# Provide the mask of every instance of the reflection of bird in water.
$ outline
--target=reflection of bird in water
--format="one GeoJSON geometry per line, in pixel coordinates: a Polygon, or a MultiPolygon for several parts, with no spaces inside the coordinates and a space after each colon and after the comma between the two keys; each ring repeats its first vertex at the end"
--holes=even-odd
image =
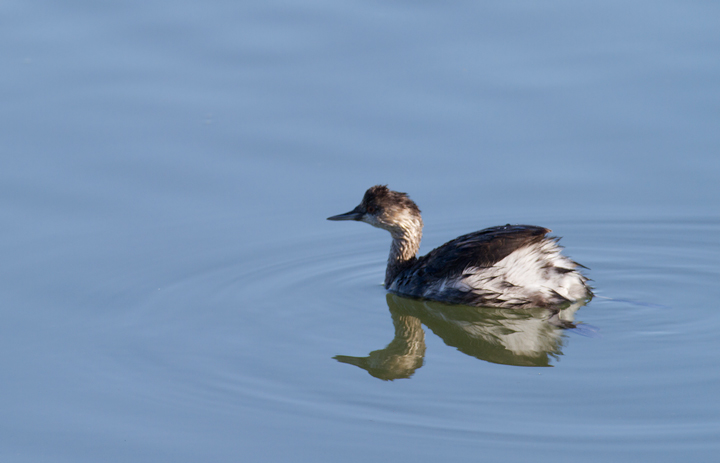
{"type": "Polygon", "coordinates": [[[391,309],[391,315],[395,331],[394,339],[383,349],[373,351],[366,357],[355,357],[339,355],[333,358],[341,362],[355,365],[368,371],[371,375],[384,380],[392,380],[402,378],[408,378],[414,374],[415,370],[422,366],[426,348],[424,332],[422,328],[420,320],[416,317],[405,313],[401,310],[395,310],[391,309]]]}
{"type": "Polygon", "coordinates": [[[552,309],[542,308],[523,310],[495,308],[477,308],[449,305],[433,301],[411,299],[388,293],[387,301],[395,328],[395,337],[385,348],[371,352],[367,357],[335,356],[336,360],[363,368],[376,377],[386,380],[410,377],[422,365],[425,352],[424,333],[421,324],[426,325],[448,345],[456,348],[465,354],[493,363],[521,366],[550,366],[550,360],[562,355],[564,329],[574,328],[574,314],[586,301],[578,302],[562,309],[552,309]]]}
{"type": "Polygon", "coordinates": [[[562,255],[556,239],[545,236],[550,230],[541,227],[524,225],[509,225],[490,228],[462,236],[443,245],[420,258],[415,257],[420,245],[423,225],[419,208],[406,194],[393,191],[384,186],[374,186],[367,190],[361,203],[352,211],[327,218],[330,220],[350,220],[363,221],[390,232],[393,239],[386,272],[385,286],[388,290],[403,295],[465,305],[512,308],[552,307],[589,298],[592,294],[586,284],[587,280],[577,269],[578,264],[562,255]]]}

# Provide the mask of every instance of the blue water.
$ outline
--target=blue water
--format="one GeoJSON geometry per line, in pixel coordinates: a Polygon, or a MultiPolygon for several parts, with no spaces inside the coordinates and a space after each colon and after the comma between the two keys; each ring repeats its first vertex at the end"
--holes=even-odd
{"type": "Polygon", "coordinates": [[[456,459],[519,461],[716,461],[720,445],[718,280],[720,276],[720,60],[719,5],[707,2],[492,2],[488,3],[334,2],[8,2],[3,4],[0,130],[0,368],[0,458],[3,462],[156,461],[434,461],[456,459]],[[578,329],[554,330],[539,315],[477,311],[392,299],[381,285],[390,236],[363,224],[326,222],[325,217],[352,209],[368,187],[379,182],[409,193],[422,209],[426,226],[421,254],[466,232],[504,223],[531,223],[552,228],[572,258],[587,266],[597,297],[572,315],[578,329]],[[347,360],[374,356],[387,361],[371,372],[347,360]],[[410,337],[397,336],[398,319],[412,328],[410,337]]]}

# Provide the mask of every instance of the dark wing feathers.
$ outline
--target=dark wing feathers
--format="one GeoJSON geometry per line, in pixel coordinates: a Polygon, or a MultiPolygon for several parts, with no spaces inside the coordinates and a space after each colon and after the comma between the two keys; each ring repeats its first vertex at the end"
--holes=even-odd
{"type": "Polygon", "coordinates": [[[415,265],[415,278],[427,277],[433,280],[458,276],[469,267],[490,267],[518,249],[542,241],[550,230],[542,227],[525,225],[506,225],[489,228],[461,236],[433,250],[425,256],[420,258],[415,265]]]}

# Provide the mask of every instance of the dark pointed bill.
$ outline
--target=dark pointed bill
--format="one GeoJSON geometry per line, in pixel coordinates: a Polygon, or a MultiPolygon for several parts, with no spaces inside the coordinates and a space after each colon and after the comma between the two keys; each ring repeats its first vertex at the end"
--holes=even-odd
{"type": "Polygon", "coordinates": [[[327,220],[335,221],[354,220],[358,221],[362,218],[364,213],[359,205],[354,210],[341,214],[333,216],[327,218],[327,220]]]}

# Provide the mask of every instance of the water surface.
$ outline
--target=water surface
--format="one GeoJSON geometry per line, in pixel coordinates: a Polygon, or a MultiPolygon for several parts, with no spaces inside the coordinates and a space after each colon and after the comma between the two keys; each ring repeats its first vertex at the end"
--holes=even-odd
{"type": "Polygon", "coordinates": [[[715,461],[720,445],[718,284],[720,273],[720,130],[718,6],[705,2],[606,2],[594,6],[563,2],[426,3],[218,2],[7,2],[0,37],[6,46],[2,75],[0,202],[4,218],[0,232],[0,360],[4,373],[0,388],[0,458],[4,461],[365,461],[475,459],[514,461],[715,461]],[[422,254],[463,233],[503,223],[532,223],[552,228],[572,258],[587,266],[597,297],[568,316],[579,328],[559,330],[544,314],[467,310],[388,296],[381,285],[390,236],[363,224],[325,222],[326,217],[354,208],[365,189],[378,182],[408,193],[419,203],[426,224],[422,254]]]}

